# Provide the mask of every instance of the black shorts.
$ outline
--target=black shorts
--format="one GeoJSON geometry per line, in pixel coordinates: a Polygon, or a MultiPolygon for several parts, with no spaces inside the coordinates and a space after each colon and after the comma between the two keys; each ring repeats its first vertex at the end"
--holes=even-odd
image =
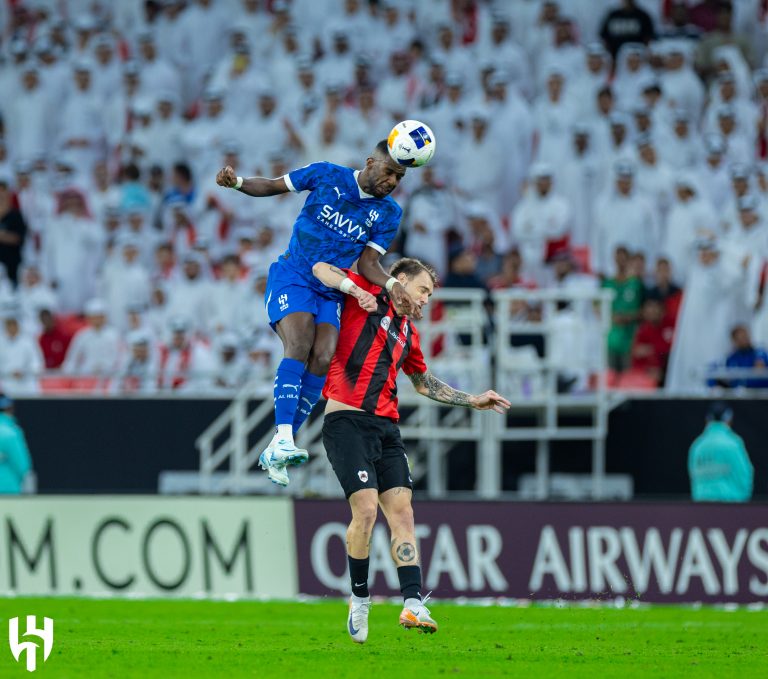
{"type": "Polygon", "coordinates": [[[324,445],[330,462],[347,498],[356,491],[374,487],[381,493],[396,487],[412,488],[412,482],[406,453],[397,424],[387,418],[360,411],[336,411],[325,416],[322,432],[324,445]]]}

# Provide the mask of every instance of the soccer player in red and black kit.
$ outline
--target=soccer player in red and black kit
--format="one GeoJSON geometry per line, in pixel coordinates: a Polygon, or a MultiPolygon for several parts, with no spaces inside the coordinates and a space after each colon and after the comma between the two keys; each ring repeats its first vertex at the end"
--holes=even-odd
{"type": "MultiPolygon", "coordinates": [[[[352,639],[359,643],[365,642],[368,634],[368,616],[371,603],[368,587],[369,545],[379,504],[389,525],[392,541],[391,553],[396,566],[405,605],[399,620],[402,627],[429,633],[437,632],[437,626],[421,598],[421,573],[416,546],[412,500],[412,485],[406,453],[397,424],[398,419],[396,378],[401,367],[419,393],[442,403],[504,413],[511,406],[509,401],[491,390],[475,396],[454,389],[430,374],[424,361],[417,331],[408,317],[398,313],[386,289],[375,285],[356,273],[319,262],[313,268],[314,275],[327,286],[338,289],[357,299],[357,303],[346,301],[341,319],[340,337],[323,392],[327,400],[323,430],[323,441],[331,464],[350,503],[352,519],[347,531],[347,550],[352,591],[347,626],[352,639]]],[[[400,282],[419,309],[429,302],[436,280],[435,270],[415,259],[402,258],[391,267],[390,275],[400,282]]]]}

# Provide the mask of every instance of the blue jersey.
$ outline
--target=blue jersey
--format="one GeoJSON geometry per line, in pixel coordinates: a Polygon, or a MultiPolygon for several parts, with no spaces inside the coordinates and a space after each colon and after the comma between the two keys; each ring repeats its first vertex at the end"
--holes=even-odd
{"type": "Polygon", "coordinates": [[[312,275],[312,266],[318,262],[325,262],[341,268],[348,268],[358,259],[367,245],[384,255],[398,231],[402,210],[391,197],[377,198],[363,192],[356,181],[359,171],[325,162],[317,162],[293,171],[283,177],[290,191],[300,192],[306,190],[310,192],[300,213],[295,222],[288,248],[278,261],[280,265],[299,275],[310,288],[325,292],[329,290],[312,275]]]}

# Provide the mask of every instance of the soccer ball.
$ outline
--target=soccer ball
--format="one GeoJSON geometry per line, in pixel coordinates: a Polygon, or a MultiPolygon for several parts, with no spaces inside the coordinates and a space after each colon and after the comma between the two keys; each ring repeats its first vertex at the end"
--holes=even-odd
{"type": "Polygon", "coordinates": [[[387,142],[389,154],[394,161],[401,165],[411,167],[418,167],[426,165],[432,158],[435,152],[436,142],[433,132],[426,124],[416,120],[406,120],[397,124],[388,135],[387,142]]]}

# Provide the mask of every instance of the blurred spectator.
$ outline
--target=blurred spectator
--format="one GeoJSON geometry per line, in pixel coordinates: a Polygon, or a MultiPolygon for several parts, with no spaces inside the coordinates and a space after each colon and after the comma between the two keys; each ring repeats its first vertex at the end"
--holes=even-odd
{"type": "Polygon", "coordinates": [[[18,284],[18,272],[22,259],[22,252],[27,231],[27,227],[24,217],[15,205],[10,189],[9,183],[7,179],[0,177],[0,266],[4,267],[8,277],[15,288],[18,284]]]}
{"type": "Polygon", "coordinates": [[[701,115],[705,99],[705,91],[703,85],[693,69],[693,47],[691,43],[683,39],[665,41],[661,46],[664,63],[664,69],[661,75],[660,84],[668,105],[678,111],[684,112],[690,121],[698,121],[701,115]]]}
{"type": "Polygon", "coordinates": [[[672,0],[669,7],[668,21],[659,29],[658,33],[660,39],[681,39],[696,40],[700,39],[702,32],[700,28],[692,23],[690,16],[690,8],[687,0],[672,0]]]}
{"type": "Polygon", "coordinates": [[[477,274],[480,279],[485,282],[491,277],[499,272],[501,264],[501,252],[505,249],[506,235],[502,229],[495,214],[483,204],[476,202],[466,205],[465,212],[469,234],[466,242],[468,247],[475,255],[477,259],[477,274]]]}
{"type": "Polygon", "coordinates": [[[737,48],[745,62],[752,63],[752,50],[748,40],[733,33],[733,10],[731,2],[726,0],[704,0],[690,10],[691,21],[708,33],[700,41],[697,53],[697,67],[704,78],[708,78],[714,70],[715,53],[718,48],[726,46],[737,48]]]}
{"type": "Polygon", "coordinates": [[[58,300],[58,311],[64,313],[80,313],[86,302],[95,293],[96,273],[101,264],[104,237],[98,225],[93,219],[87,205],[85,195],[77,189],[67,189],[58,194],[56,214],[50,219],[44,241],[42,254],[44,266],[44,274],[55,290],[58,300]]]}
{"type": "Polygon", "coordinates": [[[36,333],[40,331],[39,310],[44,309],[55,309],[57,305],[56,295],[43,280],[39,268],[34,265],[30,264],[23,266],[20,270],[21,281],[16,293],[16,299],[21,310],[22,324],[25,332],[36,333]]]}
{"type": "Polygon", "coordinates": [[[597,203],[595,214],[596,220],[594,239],[592,246],[593,270],[605,276],[612,276],[615,272],[615,253],[618,246],[627,251],[642,252],[649,260],[653,255],[657,246],[658,230],[655,213],[648,198],[635,188],[635,164],[629,161],[623,160],[616,163],[614,167],[614,185],[601,196],[597,203]]]}
{"type": "Polygon", "coordinates": [[[15,97],[5,105],[4,126],[6,138],[12,140],[12,148],[15,157],[26,159],[44,157],[53,146],[55,129],[54,112],[51,106],[60,102],[51,102],[52,93],[43,86],[38,67],[31,61],[17,71],[21,86],[15,88],[15,97]]]}
{"type": "Polygon", "coordinates": [[[707,416],[707,423],[704,431],[691,445],[688,456],[688,470],[691,482],[691,493],[693,501],[702,502],[748,502],[752,496],[754,471],[743,441],[731,428],[733,413],[730,407],[722,402],[716,402],[711,406],[707,416]]]}
{"type": "MultiPolygon", "coordinates": [[[[562,159],[564,149],[567,149],[567,138],[577,112],[574,95],[569,89],[570,84],[565,74],[558,68],[552,68],[546,75],[544,92],[535,102],[533,108],[533,120],[538,141],[538,147],[536,154],[539,161],[556,164],[562,159]]],[[[610,89],[598,92],[598,99],[603,91],[607,91],[610,95],[610,89]]]]}
{"type": "MultiPolygon", "coordinates": [[[[753,345],[748,327],[744,325],[735,325],[731,331],[732,351],[725,360],[725,368],[760,369],[768,372],[768,352],[763,348],[757,348],[753,345]]],[[[768,376],[760,378],[741,378],[718,380],[721,385],[733,388],[744,387],[752,389],[768,389],[768,376]]]]}
{"type": "Polygon", "coordinates": [[[549,353],[548,358],[552,366],[557,368],[557,393],[567,393],[581,391],[587,388],[589,377],[596,362],[596,347],[599,341],[599,333],[594,322],[594,316],[590,317],[582,313],[581,304],[558,301],[551,319],[551,345],[548,349],[549,353]]]}
{"type": "Polygon", "coordinates": [[[727,166],[727,146],[724,138],[718,133],[713,133],[705,136],[704,140],[706,151],[705,163],[699,169],[701,184],[713,205],[720,206],[726,203],[730,193],[730,179],[727,166]]]}
{"type": "Polygon", "coordinates": [[[630,275],[629,266],[630,254],[626,248],[619,246],[614,250],[615,275],[603,280],[601,287],[614,291],[614,298],[612,304],[612,323],[608,336],[608,359],[609,367],[620,373],[629,367],[632,346],[643,298],[643,283],[638,277],[630,275]]]}
{"type": "Polygon", "coordinates": [[[12,400],[0,391],[0,494],[17,495],[21,493],[24,485],[25,478],[31,470],[31,459],[28,447],[22,430],[14,416],[14,405],[12,400]]]}
{"type": "Polygon", "coordinates": [[[595,149],[595,133],[589,125],[581,123],[572,127],[572,137],[571,154],[567,162],[554,169],[559,192],[572,209],[571,245],[580,247],[589,246],[593,241],[594,212],[596,199],[604,190],[606,179],[606,171],[595,149]]]}
{"type": "Polygon", "coordinates": [[[118,239],[119,254],[114,260],[105,264],[101,284],[101,289],[108,306],[111,324],[121,331],[125,330],[127,312],[129,307],[136,305],[148,306],[151,290],[151,285],[149,273],[139,260],[139,241],[128,233],[118,239]]]}
{"type": "MultiPolygon", "coordinates": [[[[650,298],[654,298],[660,300],[664,308],[665,322],[674,329],[682,297],[682,289],[673,282],[672,268],[668,259],[661,257],[657,259],[653,275],[653,282],[645,293],[645,297],[650,298]]],[[[696,253],[698,257],[698,243],[696,253]]]]}
{"type": "Polygon", "coordinates": [[[571,209],[566,199],[553,190],[554,169],[549,164],[537,163],[531,167],[530,176],[531,184],[512,214],[510,219],[513,239],[521,254],[528,275],[536,280],[543,278],[544,266],[555,253],[569,248],[571,217],[571,209]]]}
{"type": "Polygon", "coordinates": [[[623,111],[632,111],[642,103],[642,87],[653,74],[649,61],[649,53],[647,48],[644,44],[632,41],[623,43],[615,56],[616,60],[614,78],[612,86],[618,105],[623,111]]]}
{"type": "Polygon", "coordinates": [[[158,387],[159,368],[157,354],[152,342],[152,335],[147,331],[135,330],[127,335],[128,351],[122,356],[114,386],[120,393],[145,394],[157,393],[158,387]]]}
{"type": "Polygon", "coordinates": [[[702,144],[697,130],[691,121],[690,115],[686,110],[676,109],[673,114],[672,125],[663,139],[663,143],[660,148],[662,159],[674,169],[692,169],[702,160],[702,144]]]}
{"type": "Polygon", "coordinates": [[[596,290],[599,286],[599,281],[594,275],[579,271],[579,265],[570,250],[562,250],[557,252],[552,256],[551,263],[551,275],[547,282],[548,287],[552,287],[562,290],[575,291],[596,290]]]}
{"type": "Polygon", "coordinates": [[[448,274],[444,279],[443,287],[450,288],[473,288],[486,289],[485,285],[479,277],[477,273],[477,258],[472,252],[466,249],[459,249],[451,255],[448,274]]]}
{"type": "Polygon", "coordinates": [[[91,377],[96,376],[105,377],[113,375],[117,367],[120,357],[121,343],[118,331],[107,322],[108,309],[104,301],[100,299],[92,299],[85,305],[85,309],[88,325],[80,330],[75,334],[69,347],[62,367],[63,373],[77,377],[91,377]]]}
{"type": "Polygon", "coordinates": [[[702,240],[697,243],[698,256],[691,265],[673,342],[665,387],[673,393],[702,391],[705,385],[705,372],[708,366],[720,360],[728,349],[729,340],[728,335],[733,323],[734,309],[738,308],[744,294],[741,258],[714,240],[702,240]]]}
{"type": "Polygon", "coordinates": [[[438,181],[435,168],[429,165],[420,170],[421,183],[411,195],[403,216],[405,238],[403,249],[404,254],[409,257],[416,257],[433,265],[440,276],[447,272],[447,233],[453,222],[453,205],[443,183],[438,181]]]}
{"type": "Polygon", "coordinates": [[[50,309],[44,308],[38,313],[42,329],[37,341],[43,356],[46,371],[60,368],[64,361],[72,336],[55,316],[50,309]]]}
{"type": "Polygon", "coordinates": [[[163,390],[204,391],[210,382],[213,366],[213,361],[209,349],[201,342],[195,339],[190,333],[190,324],[184,319],[172,319],[169,324],[171,333],[171,337],[169,342],[161,344],[159,348],[159,371],[158,386],[163,390]]]}
{"type": "Polygon", "coordinates": [[[710,88],[710,94],[703,123],[703,129],[709,133],[718,133],[720,126],[718,120],[721,111],[733,112],[736,127],[742,130],[751,130],[754,126],[754,122],[758,115],[756,104],[752,102],[748,92],[742,94],[738,90],[736,77],[732,71],[721,72],[710,88]]]}
{"type": "Polygon", "coordinates": [[[235,254],[229,254],[222,258],[220,266],[220,277],[211,284],[212,317],[211,324],[213,332],[217,334],[227,331],[234,331],[236,327],[236,315],[244,297],[247,293],[247,282],[243,277],[239,257],[235,254]]]}
{"type": "Polygon", "coordinates": [[[635,141],[637,153],[636,180],[638,189],[652,201],[654,210],[658,223],[663,224],[667,221],[669,211],[673,203],[674,181],[674,176],[672,168],[660,158],[658,151],[659,141],[653,137],[652,133],[645,133],[638,136],[635,141]]]}
{"type": "Polygon", "coordinates": [[[22,332],[21,325],[21,310],[17,305],[5,309],[2,314],[4,332],[0,333],[0,383],[3,389],[18,395],[25,395],[34,394],[38,391],[37,380],[43,369],[43,360],[39,347],[31,336],[22,332]]]}
{"type": "Polygon", "coordinates": [[[57,146],[67,153],[78,168],[92,168],[95,162],[104,155],[106,147],[106,138],[103,126],[103,102],[98,92],[94,89],[92,74],[93,65],[91,60],[83,57],[75,60],[73,68],[74,87],[69,88],[68,95],[60,105],[57,146]]]}
{"type": "Polygon", "coordinates": [[[670,352],[674,328],[666,321],[664,306],[660,299],[648,296],[643,303],[641,314],[641,320],[634,338],[631,351],[631,369],[642,372],[654,381],[656,385],[662,384],[670,352]]]}
{"type": "Polygon", "coordinates": [[[714,208],[706,198],[695,173],[678,171],[675,175],[675,200],[667,218],[667,227],[661,251],[669,261],[679,284],[684,285],[687,277],[691,262],[696,257],[696,243],[699,239],[714,235],[716,227],[713,221],[714,208]]]}
{"type": "Polygon", "coordinates": [[[499,273],[488,280],[487,285],[490,290],[511,288],[518,287],[532,289],[536,288],[536,282],[532,279],[522,276],[523,266],[522,258],[520,252],[517,248],[513,248],[502,257],[501,269],[499,273]]]}
{"type": "Polygon", "coordinates": [[[499,192],[494,188],[502,184],[509,160],[504,150],[499,145],[491,128],[490,112],[485,107],[475,107],[470,114],[470,131],[460,143],[456,156],[462,159],[461,171],[453,177],[458,192],[465,199],[484,202],[498,214],[501,206],[499,192]]]}
{"type": "Polygon", "coordinates": [[[196,195],[192,172],[189,166],[185,163],[181,162],[177,162],[173,166],[171,174],[171,187],[164,196],[163,201],[167,204],[179,199],[186,204],[192,203],[196,195]]]}
{"type": "Polygon", "coordinates": [[[265,307],[265,298],[268,269],[254,269],[249,272],[242,295],[239,299],[239,303],[234,310],[234,329],[241,337],[254,338],[259,338],[265,335],[279,345],[276,335],[269,326],[269,322],[265,307]]]}
{"type": "Polygon", "coordinates": [[[620,47],[626,43],[633,42],[647,44],[655,38],[655,29],[650,15],[637,5],[636,0],[622,0],[621,7],[609,11],[603,20],[600,30],[600,35],[609,52],[615,58],[620,47]]]}
{"type": "Polygon", "coordinates": [[[237,337],[232,333],[224,333],[216,340],[216,349],[213,361],[211,380],[211,388],[215,390],[220,389],[238,389],[245,383],[247,367],[243,360],[242,354],[237,337]]]}
{"type": "Polygon", "coordinates": [[[204,260],[198,253],[189,252],[184,257],[181,275],[176,279],[169,282],[168,289],[168,313],[170,317],[185,319],[195,330],[204,331],[209,330],[213,315],[213,301],[211,297],[211,283],[203,272],[204,260]]]}

